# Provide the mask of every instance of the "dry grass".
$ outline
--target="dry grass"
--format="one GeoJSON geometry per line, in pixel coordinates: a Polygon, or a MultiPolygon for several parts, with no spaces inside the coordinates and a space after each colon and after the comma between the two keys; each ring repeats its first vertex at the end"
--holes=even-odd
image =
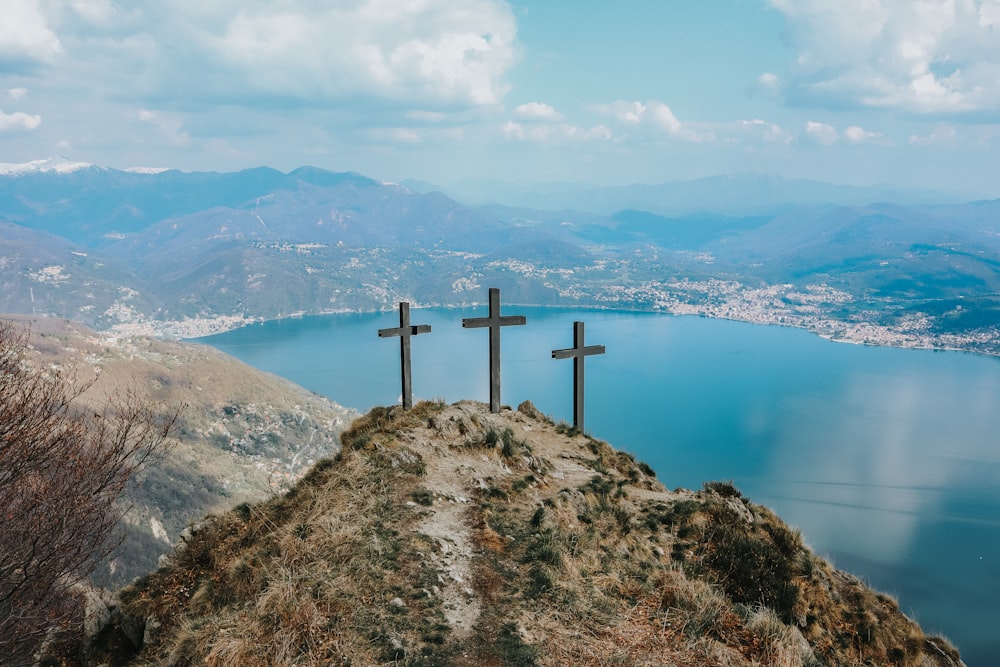
{"type": "Polygon", "coordinates": [[[479,404],[422,403],[409,412],[396,407],[375,410],[346,431],[342,455],[315,468],[286,496],[236,510],[209,521],[167,567],[123,593],[128,611],[142,617],[153,616],[163,624],[159,637],[139,655],[139,664],[281,665],[346,664],[467,665],[591,665],[778,666],[959,664],[952,648],[930,641],[891,602],[809,554],[797,533],[723,483],[699,492],[668,492],[635,461],[604,444],[557,427],[526,410],[491,415],[479,404]]]}

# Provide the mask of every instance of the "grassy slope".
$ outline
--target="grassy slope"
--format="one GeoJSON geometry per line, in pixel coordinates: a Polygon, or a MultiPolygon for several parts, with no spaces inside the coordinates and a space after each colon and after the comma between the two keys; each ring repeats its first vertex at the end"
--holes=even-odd
{"type": "Polygon", "coordinates": [[[144,472],[132,494],[133,507],[126,516],[126,540],[118,554],[94,575],[97,583],[119,585],[155,568],[158,556],[169,551],[187,524],[200,519],[207,513],[222,511],[240,502],[263,500],[287,488],[317,460],[335,454],[339,447],[338,434],[357,414],[278,377],[264,374],[207,346],[139,338],[110,338],[67,320],[18,316],[4,317],[29,326],[33,361],[45,367],[55,366],[74,373],[79,383],[95,382],[81,397],[83,405],[99,409],[109,396],[130,388],[165,408],[185,405],[168,457],[144,472]]]}
{"type": "Polygon", "coordinates": [[[144,627],[148,642],[134,664],[348,665],[389,663],[416,665],[960,665],[957,652],[942,639],[928,637],[889,600],[812,554],[772,512],[747,500],[728,483],[711,483],[702,491],[667,491],[644,465],[600,442],[548,421],[529,405],[494,416],[482,404],[465,402],[450,406],[425,402],[409,410],[374,409],[343,435],[344,449],[337,458],[320,463],[286,495],[210,518],[159,570],[121,593],[125,615],[144,627]]]}

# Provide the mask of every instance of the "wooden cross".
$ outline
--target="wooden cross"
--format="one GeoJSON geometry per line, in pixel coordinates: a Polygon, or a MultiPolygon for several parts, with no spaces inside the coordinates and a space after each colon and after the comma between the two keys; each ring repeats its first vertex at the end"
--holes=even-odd
{"type": "Polygon", "coordinates": [[[500,413],[500,330],[501,326],[518,325],[526,325],[526,318],[522,316],[500,316],[500,288],[489,288],[489,316],[485,318],[464,318],[462,324],[464,328],[489,328],[490,388],[490,408],[492,413],[500,413]]]}
{"type": "Polygon", "coordinates": [[[399,302],[399,316],[400,326],[396,328],[389,328],[377,330],[379,337],[400,337],[402,386],[402,403],[404,410],[412,407],[411,364],[410,357],[410,336],[431,331],[431,325],[410,325],[409,308],[409,302],[399,302]]]}
{"type": "Polygon", "coordinates": [[[601,345],[585,346],[584,339],[584,322],[576,321],[574,325],[574,348],[558,350],[552,350],[552,358],[557,359],[573,358],[574,362],[574,425],[579,431],[584,432],[584,357],[594,355],[605,354],[605,346],[601,345]]]}

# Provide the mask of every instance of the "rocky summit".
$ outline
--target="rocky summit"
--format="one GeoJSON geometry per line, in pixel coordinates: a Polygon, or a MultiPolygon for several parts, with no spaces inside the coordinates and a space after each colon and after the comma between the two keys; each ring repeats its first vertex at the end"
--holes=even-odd
{"type": "Polygon", "coordinates": [[[287,493],[258,504],[244,504],[192,526],[161,569],[123,589],[115,599],[91,600],[83,659],[86,664],[225,665],[586,665],[781,666],[860,665],[955,666],[964,664],[947,640],[927,636],[891,600],[813,554],[795,531],[766,508],[749,501],[729,482],[709,482],[699,491],[667,490],[644,463],[564,424],[555,424],[528,403],[493,415],[484,404],[422,402],[412,409],[376,408],[343,433],[341,453],[319,463],[287,493]]]}

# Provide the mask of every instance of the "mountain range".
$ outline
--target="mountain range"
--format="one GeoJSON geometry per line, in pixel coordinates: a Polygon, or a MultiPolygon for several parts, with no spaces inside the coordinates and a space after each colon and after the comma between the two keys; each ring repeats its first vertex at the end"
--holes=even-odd
{"type": "Polygon", "coordinates": [[[529,201],[574,204],[574,208],[530,208],[510,202],[467,206],[436,190],[421,191],[356,175],[305,167],[286,173],[262,167],[233,173],[131,172],[80,164],[42,163],[29,169],[0,169],[0,267],[3,271],[0,311],[56,315],[102,330],[193,336],[253,321],[305,314],[388,309],[404,298],[418,305],[460,305],[482,301],[486,285],[501,287],[511,302],[686,312],[803,326],[828,335],[870,342],[1000,352],[1000,201],[953,202],[949,195],[857,188],[747,176],[677,184],[579,192],[559,202],[552,198],[529,201]],[[896,195],[903,203],[869,202],[876,195],[896,195]]]}
{"type": "Polygon", "coordinates": [[[909,205],[952,204],[983,198],[975,193],[959,193],[899,187],[890,185],[870,186],[841,185],[762,174],[738,173],[656,184],[636,184],[612,186],[572,183],[550,183],[538,185],[519,185],[505,182],[466,180],[444,187],[418,180],[406,180],[401,183],[416,192],[441,191],[458,200],[471,205],[483,205],[500,202],[511,206],[547,210],[583,210],[600,214],[611,214],[622,209],[636,208],[664,215],[683,216],[709,211],[737,216],[755,212],[812,204],[864,205],[875,202],[892,202],[909,205]]]}

